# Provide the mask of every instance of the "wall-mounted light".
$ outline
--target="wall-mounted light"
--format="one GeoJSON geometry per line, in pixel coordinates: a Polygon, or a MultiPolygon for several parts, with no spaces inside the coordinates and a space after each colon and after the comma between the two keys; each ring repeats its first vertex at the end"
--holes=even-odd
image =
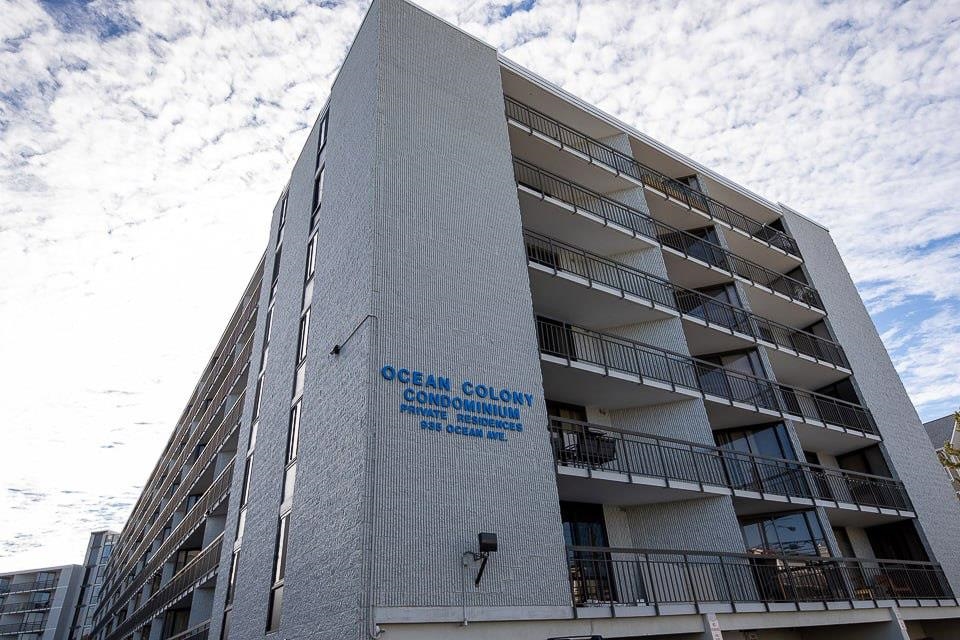
{"type": "Polygon", "coordinates": [[[481,562],[475,581],[474,580],[475,587],[479,587],[490,553],[498,551],[497,533],[483,532],[478,534],[478,551],[468,551],[464,553],[464,559],[470,556],[474,562],[481,562]]]}

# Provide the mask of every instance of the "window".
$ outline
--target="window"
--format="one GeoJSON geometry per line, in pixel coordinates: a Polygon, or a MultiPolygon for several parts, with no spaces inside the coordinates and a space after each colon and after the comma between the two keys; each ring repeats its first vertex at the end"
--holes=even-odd
{"type": "Polygon", "coordinates": [[[270,295],[271,301],[275,295],[280,268],[280,264],[282,252],[282,248],[278,248],[275,254],[271,279],[271,293],[270,295]]]}
{"type": "Polygon", "coordinates": [[[222,626],[221,631],[220,640],[228,640],[230,631],[232,609],[227,609],[224,613],[222,626]]]}
{"type": "Polygon", "coordinates": [[[268,614],[267,632],[278,631],[280,624],[280,619],[283,597],[283,584],[271,589],[268,614]]]}
{"type": "Polygon", "coordinates": [[[271,589],[268,612],[267,632],[276,631],[280,625],[283,594],[283,581],[285,573],[285,567],[288,532],[289,514],[280,517],[277,537],[274,567],[273,584],[271,589]]]}
{"type": "Polygon", "coordinates": [[[230,570],[225,601],[227,606],[233,602],[239,553],[239,549],[233,553],[232,557],[230,570]]]}
{"type": "Polygon", "coordinates": [[[328,122],[329,112],[322,117],[319,128],[318,144],[317,149],[317,161],[318,167],[321,153],[324,150],[327,139],[328,122]]]}
{"type": "Polygon", "coordinates": [[[253,411],[253,420],[257,419],[260,413],[264,378],[262,373],[257,380],[253,411]]]}
{"type": "Polygon", "coordinates": [[[44,586],[53,586],[56,582],[57,574],[53,572],[40,572],[37,577],[36,581],[38,584],[38,588],[44,588],[44,586]]]}
{"type": "MultiPolygon", "coordinates": [[[[324,167],[320,167],[317,172],[315,178],[313,194],[313,212],[320,206],[323,195],[323,190],[325,169],[324,167]]],[[[311,229],[315,221],[312,217],[311,222],[311,229]]]]}
{"type": "Polygon", "coordinates": [[[827,546],[824,533],[814,510],[809,510],[773,516],[765,516],[757,518],[741,518],[740,523],[747,550],[752,553],[770,553],[803,556],[816,556],[827,557],[831,555],[827,546]]]}
{"type": "Polygon", "coordinates": [[[298,364],[306,358],[307,352],[307,344],[309,331],[310,309],[308,308],[304,313],[300,321],[298,347],[298,355],[297,362],[298,364]]]}
{"type": "Polygon", "coordinates": [[[265,327],[264,336],[261,354],[261,363],[260,367],[262,371],[264,369],[272,328],[273,308],[272,304],[268,310],[265,320],[265,327]]]}
{"type": "Polygon", "coordinates": [[[732,429],[715,432],[714,434],[717,445],[725,449],[767,457],[795,460],[799,459],[795,453],[784,423],[776,423],[771,425],[754,427],[747,429],[732,429]]]}
{"type": "Polygon", "coordinates": [[[317,237],[315,234],[309,241],[307,249],[307,260],[305,272],[305,282],[310,280],[314,274],[315,270],[317,250],[317,237]]]}
{"type": "Polygon", "coordinates": [[[277,549],[275,559],[274,582],[277,583],[282,581],[285,576],[285,568],[288,534],[289,514],[280,517],[279,528],[277,542],[277,549]]]}
{"type": "Polygon", "coordinates": [[[298,401],[293,407],[291,411],[288,435],[287,454],[286,459],[287,463],[291,462],[296,459],[298,453],[300,424],[301,416],[301,403],[298,401]]]}
{"type": "Polygon", "coordinates": [[[249,493],[251,469],[252,465],[252,456],[248,456],[245,463],[243,482],[240,498],[240,506],[246,505],[249,493]]]}
{"type": "Polygon", "coordinates": [[[281,199],[280,206],[277,241],[277,245],[281,244],[287,211],[288,196],[285,192],[281,199]]]}

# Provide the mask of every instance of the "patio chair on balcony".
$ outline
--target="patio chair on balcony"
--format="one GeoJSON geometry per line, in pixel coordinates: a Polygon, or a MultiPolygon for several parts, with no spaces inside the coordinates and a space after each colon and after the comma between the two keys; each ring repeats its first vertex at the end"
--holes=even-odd
{"type": "Polygon", "coordinates": [[[570,432],[554,435],[553,440],[554,451],[557,459],[561,464],[590,467],[600,467],[616,459],[616,441],[612,438],[601,433],[588,430],[584,432],[570,432]]]}

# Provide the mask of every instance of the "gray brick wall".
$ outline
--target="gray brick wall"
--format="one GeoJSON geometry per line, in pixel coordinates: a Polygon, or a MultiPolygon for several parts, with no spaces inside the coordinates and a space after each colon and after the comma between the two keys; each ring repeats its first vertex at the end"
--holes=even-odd
{"type": "Polygon", "coordinates": [[[480,591],[469,586],[467,606],[559,606],[569,603],[555,482],[547,434],[542,385],[518,203],[512,173],[496,51],[409,5],[392,1],[381,3],[385,23],[397,28],[383,30],[381,102],[383,158],[396,159],[379,167],[381,201],[375,226],[374,313],[380,318],[376,366],[389,363],[449,376],[455,386],[465,380],[522,390],[535,396],[534,407],[523,410],[524,433],[510,433],[508,442],[494,442],[420,430],[416,419],[398,414],[401,385],[380,380],[374,386],[376,441],[373,576],[377,606],[460,606],[462,552],[476,547],[476,533],[482,530],[499,534],[500,550],[491,560],[480,591]]]}

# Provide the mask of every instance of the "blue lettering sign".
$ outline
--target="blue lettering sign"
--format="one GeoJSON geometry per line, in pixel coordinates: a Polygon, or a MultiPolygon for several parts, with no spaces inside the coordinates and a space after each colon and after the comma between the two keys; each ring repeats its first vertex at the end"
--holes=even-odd
{"type": "Polygon", "coordinates": [[[445,376],[386,364],[381,367],[380,374],[385,381],[402,383],[403,387],[399,413],[418,417],[421,431],[432,431],[436,433],[471,437],[486,442],[509,442],[507,432],[523,433],[521,408],[533,408],[534,395],[517,390],[465,380],[461,382],[459,389],[462,395],[453,395],[451,379],[445,376]],[[448,422],[448,408],[457,412],[452,423],[448,422]]]}

